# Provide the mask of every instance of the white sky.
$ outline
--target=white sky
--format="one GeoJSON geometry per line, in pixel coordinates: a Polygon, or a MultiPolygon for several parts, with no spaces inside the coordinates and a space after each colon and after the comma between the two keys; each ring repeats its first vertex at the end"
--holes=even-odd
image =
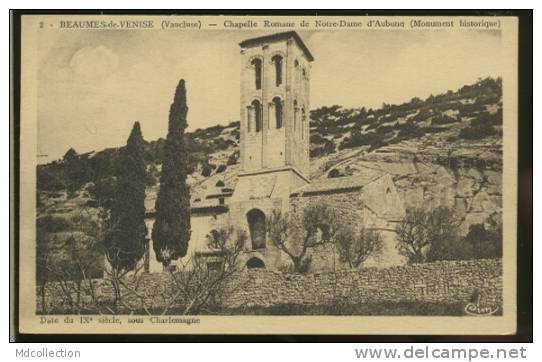
{"type": "MultiPolygon", "coordinates": [[[[240,71],[239,42],[245,39],[271,33],[258,31],[86,31],[52,31],[40,33],[38,91],[39,153],[49,155],[39,161],[44,162],[61,157],[70,146],[82,152],[124,145],[134,121],[140,121],[145,140],[153,140],[166,135],[169,107],[179,78],[186,79],[189,111],[188,115],[189,131],[239,119],[239,77],[240,71]]],[[[348,107],[378,108],[384,103],[401,103],[415,96],[422,98],[474,82],[480,77],[501,75],[506,61],[502,55],[500,32],[456,31],[343,31],[337,31],[298,31],[315,58],[311,73],[311,108],[336,104],[348,107]]]]}

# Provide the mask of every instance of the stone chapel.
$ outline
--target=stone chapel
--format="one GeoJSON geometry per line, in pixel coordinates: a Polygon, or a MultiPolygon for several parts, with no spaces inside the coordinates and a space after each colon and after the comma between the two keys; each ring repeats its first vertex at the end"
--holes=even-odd
{"type": "MultiPolygon", "coordinates": [[[[245,40],[241,42],[240,137],[240,163],[235,186],[220,181],[208,189],[206,195],[191,195],[191,220],[192,234],[186,259],[212,252],[207,246],[207,235],[217,228],[230,225],[247,230],[248,239],[241,260],[248,268],[280,269],[291,262],[288,256],[278,249],[268,240],[265,230],[266,219],[275,208],[284,211],[299,211],[310,202],[325,203],[337,209],[343,218],[355,226],[364,226],[378,230],[382,235],[385,243],[382,256],[377,260],[369,260],[367,265],[386,266],[403,263],[395,248],[395,225],[405,215],[404,207],[390,175],[379,172],[348,177],[309,179],[309,152],[310,130],[309,121],[311,64],[315,59],[299,35],[294,30],[245,40]]],[[[311,269],[316,271],[328,269],[337,262],[335,253],[329,247],[312,251],[311,269]]],[[[149,247],[147,269],[151,272],[161,272],[164,268],[156,260],[153,249],[149,247]]],[[[146,221],[150,238],[154,217],[154,200],[149,199],[146,221]]]]}

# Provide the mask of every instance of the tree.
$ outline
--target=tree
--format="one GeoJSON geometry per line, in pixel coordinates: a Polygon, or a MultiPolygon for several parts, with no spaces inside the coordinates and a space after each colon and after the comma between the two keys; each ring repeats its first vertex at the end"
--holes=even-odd
{"type": "Polygon", "coordinates": [[[190,215],[190,195],[186,180],[186,172],[188,155],[186,151],[184,139],[184,132],[187,126],[186,116],[188,109],[186,102],[185,80],[180,80],[175,93],[174,100],[170,108],[167,139],[165,143],[164,156],[160,181],[160,187],[155,205],[156,213],[156,219],[153,226],[152,237],[154,242],[153,246],[158,261],[167,266],[170,262],[186,255],[191,232],[190,215]]]}
{"type": "MultiPolygon", "coordinates": [[[[175,284],[175,293],[171,300],[173,302],[180,301],[183,315],[190,314],[198,314],[210,307],[219,307],[222,301],[226,298],[228,293],[234,291],[227,286],[229,281],[236,272],[240,270],[238,259],[244,248],[248,236],[244,230],[236,230],[231,226],[212,231],[208,236],[208,249],[206,253],[197,253],[185,264],[181,265],[181,269],[178,273],[170,272],[175,284]]],[[[162,313],[168,312],[170,307],[166,306],[162,313]]]]}
{"type": "Polygon", "coordinates": [[[405,218],[397,225],[396,230],[398,241],[397,247],[400,254],[406,256],[409,263],[417,263],[429,261],[461,258],[461,247],[458,236],[458,227],[459,223],[452,210],[446,207],[441,206],[431,210],[425,210],[421,208],[411,208],[407,209],[405,218]]]}
{"type": "Polygon", "coordinates": [[[358,268],[371,256],[377,256],[382,252],[383,242],[381,235],[376,231],[362,227],[357,233],[353,228],[346,226],[338,230],[336,237],[336,244],[338,248],[339,256],[340,261],[348,264],[350,268],[358,268]]]}
{"type": "Polygon", "coordinates": [[[465,240],[472,249],[472,258],[489,258],[502,257],[502,224],[499,219],[497,221],[490,217],[486,221],[486,223],[475,224],[469,225],[469,231],[465,237],[465,240]]]}
{"type": "Polygon", "coordinates": [[[143,155],[143,147],[144,143],[139,122],[135,122],[126,145],[121,151],[117,167],[116,193],[112,202],[108,229],[105,239],[106,254],[109,262],[114,270],[119,271],[132,270],[144,254],[146,241],[147,229],[145,223],[145,200],[146,170],[143,155]]]}
{"type": "Polygon", "coordinates": [[[322,204],[314,204],[305,208],[301,217],[297,214],[283,213],[278,210],[274,210],[266,224],[269,237],[274,245],[288,255],[292,261],[295,272],[303,273],[307,272],[310,266],[311,257],[308,253],[309,249],[313,248],[319,245],[324,245],[332,240],[338,228],[338,218],[334,210],[322,204]]]}
{"type": "Polygon", "coordinates": [[[64,162],[69,162],[77,159],[78,157],[78,153],[72,148],[71,148],[64,154],[63,159],[64,162]]]}

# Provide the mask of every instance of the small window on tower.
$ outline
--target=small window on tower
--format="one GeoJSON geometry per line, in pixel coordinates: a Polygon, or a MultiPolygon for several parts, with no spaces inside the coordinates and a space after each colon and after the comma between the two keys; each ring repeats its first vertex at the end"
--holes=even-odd
{"type": "Polygon", "coordinates": [[[282,102],[280,98],[279,97],[275,97],[274,99],[273,97],[273,102],[275,114],[276,124],[276,128],[278,129],[282,128],[282,119],[283,115],[282,106],[282,102]]]}
{"type": "Polygon", "coordinates": [[[254,117],[255,128],[255,132],[260,132],[262,128],[262,114],[261,105],[259,101],[258,100],[254,100],[251,105],[252,105],[254,117]]]}
{"type": "Polygon", "coordinates": [[[261,89],[262,64],[261,60],[256,58],[257,59],[253,59],[252,62],[251,62],[254,68],[255,82],[255,86],[257,90],[261,89]]]}
{"type": "Polygon", "coordinates": [[[272,59],[273,62],[275,67],[275,80],[276,86],[280,86],[282,83],[282,57],[279,55],[275,55],[272,59]]]}

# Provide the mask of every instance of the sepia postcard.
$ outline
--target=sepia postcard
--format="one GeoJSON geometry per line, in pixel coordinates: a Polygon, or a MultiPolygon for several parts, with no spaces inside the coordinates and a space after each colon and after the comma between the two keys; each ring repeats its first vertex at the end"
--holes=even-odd
{"type": "Polygon", "coordinates": [[[22,15],[21,26],[20,209],[18,270],[19,332],[38,334],[413,334],[434,335],[513,334],[516,330],[516,271],[518,22],[514,16],[376,16],[22,15]]]}

